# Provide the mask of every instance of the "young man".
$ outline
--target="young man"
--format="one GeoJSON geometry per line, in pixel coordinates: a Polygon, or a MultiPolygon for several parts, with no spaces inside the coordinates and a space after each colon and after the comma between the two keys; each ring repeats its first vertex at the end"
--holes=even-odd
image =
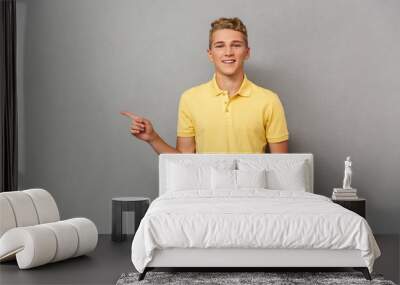
{"type": "Polygon", "coordinates": [[[278,96],[271,91],[258,86],[248,80],[244,72],[244,62],[250,57],[250,49],[248,45],[247,32],[245,25],[237,18],[220,18],[212,23],[209,38],[208,58],[214,64],[215,73],[211,81],[192,88],[184,92],[180,98],[179,105],[176,148],[169,145],[157,134],[149,120],[129,112],[120,113],[132,119],[131,134],[137,138],[149,143],[157,153],[264,153],[267,145],[272,153],[288,153],[288,133],[284,111],[278,96]]]}

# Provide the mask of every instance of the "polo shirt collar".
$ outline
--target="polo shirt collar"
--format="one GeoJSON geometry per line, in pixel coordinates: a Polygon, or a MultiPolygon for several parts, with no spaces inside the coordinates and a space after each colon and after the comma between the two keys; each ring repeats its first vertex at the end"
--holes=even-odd
{"type": "MultiPolygon", "coordinates": [[[[247,97],[250,96],[251,92],[251,83],[247,78],[246,74],[244,74],[244,78],[240,87],[237,93],[239,95],[247,97]]],[[[217,96],[223,94],[224,91],[220,89],[216,81],[216,75],[214,74],[212,79],[211,81],[211,85],[213,89],[215,96],[217,96]]]]}

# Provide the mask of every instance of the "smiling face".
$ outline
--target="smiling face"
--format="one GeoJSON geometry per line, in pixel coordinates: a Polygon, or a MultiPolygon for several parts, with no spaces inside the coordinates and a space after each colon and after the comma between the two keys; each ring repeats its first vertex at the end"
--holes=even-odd
{"type": "Polygon", "coordinates": [[[248,59],[250,55],[250,49],[247,45],[244,36],[241,32],[230,29],[221,29],[214,32],[213,31],[211,45],[208,51],[208,56],[211,62],[214,63],[216,73],[227,76],[233,76],[243,72],[244,61],[248,59]]]}

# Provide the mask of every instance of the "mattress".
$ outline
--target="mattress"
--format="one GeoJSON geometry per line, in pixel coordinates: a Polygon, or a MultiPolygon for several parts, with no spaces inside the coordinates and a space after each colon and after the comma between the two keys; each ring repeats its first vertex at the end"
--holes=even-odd
{"type": "Polygon", "coordinates": [[[374,260],[381,254],[371,230],[364,218],[334,203],[326,197],[308,192],[276,190],[269,190],[261,188],[249,188],[236,191],[228,189],[209,190],[189,189],[182,191],[167,192],[154,200],[140,224],[132,243],[132,261],[136,269],[141,273],[153,257],[155,250],[172,248],[209,249],[228,248],[267,249],[306,249],[359,250],[366,266],[372,272],[374,260]]]}

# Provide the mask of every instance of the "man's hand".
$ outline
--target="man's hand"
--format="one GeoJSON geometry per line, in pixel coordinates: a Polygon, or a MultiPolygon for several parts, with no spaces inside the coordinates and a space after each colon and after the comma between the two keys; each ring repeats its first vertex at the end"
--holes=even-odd
{"type": "Polygon", "coordinates": [[[139,139],[147,142],[151,142],[156,139],[158,135],[153,128],[151,122],[143,117],[138,116],[130,112],[120,112],[120,114],[125,116],[131,119],[131,122],[130,131],[132,135],[139,139]]]}

